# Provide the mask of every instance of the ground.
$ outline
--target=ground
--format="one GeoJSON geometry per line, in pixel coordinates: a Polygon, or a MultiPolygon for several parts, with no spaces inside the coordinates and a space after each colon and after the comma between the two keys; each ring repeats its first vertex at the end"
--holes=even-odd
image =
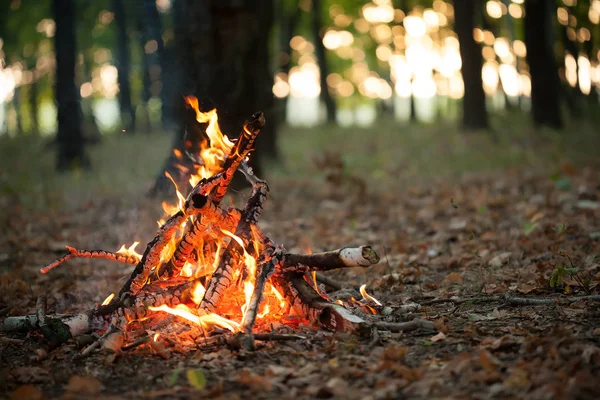
{"type": "MultiPolygon", "coordinates": [[[[298,332],[308,338],[290,343],[265,342],[252,352],[215,348],[161,358],[144,346],[128,352],[110,364],[98,353],[82,359],[75,342],[51,349],[40,335],[0,334],[0,398],[167,398],[210,397],[237,398],[523,398],[599,398],[600,387],[594,380],[600,373],[600,311],[598,297],[600,290],[600,173],[593,152],[598,140],[584,133],[569,135],[523,129],[517,137],[500,119],[496,143],[482,134],[461,135],[443,127],[400,128],[387,121],[379,130],[285,130],[281,139],[283,169],[273,166],[268,173],[272,191],[260,226],[276,241],[295,251],[333,249],[349,245],[371,244],[383,258],[378,265],[365,269],[334,272],[329,275],[349,285],[366,283],[370,294],[392,309],[403,303],[416,302],[423,306],[415,316],[435,322],[439,332],[380,333],[378,337],[364,338],[303,327],[298,332]],[[520,299],[551,299],[546,304],[530,305],[520,299]]],[[[43,276],[37,271],[63,252],[64,246],[115,249],[136,239],[145,243],[152,238],[160,212],[159,202],[144,195],[169,143],[167,136],[109,139],[91,150],[96,169],[92,172],[59,177],[52,174],[51,150],[30,139],[3,140],[0,257],[0,317],[33,313],[37,296],[47,293],[52,310],[85,310],[120,288],[130,269],[98,260],[75,260],[43,276]]],[[[235,193],[230,201],[238,203],[245,193],[235,193]]]]}

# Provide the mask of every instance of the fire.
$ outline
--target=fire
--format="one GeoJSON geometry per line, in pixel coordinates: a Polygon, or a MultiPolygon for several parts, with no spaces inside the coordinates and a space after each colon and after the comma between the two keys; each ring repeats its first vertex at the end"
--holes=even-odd
{"type": "Polygon", "coordinates": [[[155,311],[163,311],[175,315],[202,327],[203,329],[207,329],[212,326],[219,326],[229,330],[232,332],[239,330],[240,324],[234,321],[222,317],[213,313],[205,315],[199,316],[194,313],[192,309],[183,304],[179,304],[174,308],[164,305],[157,307],[150,306],[148,310],[155,311]]]}
{"type": "Polygon", "coordinates": [[[366,292],[366,284],[363,284],[359,289],[360,293],[364,300],[369,301],[377,305],[378,306],[382,306],[382,304],[376,299],[370,295],[366,292]]]}
{"type": "Polygon", "coordinates": [[[203,285],[199,282],[197,282],[192,292],[191,298],[194,303],[198,305],[202,300],[206,291],[203,285]]]}
{"type": "Polygon", "coordinates": [[[160,333],[155,333],[154,337],[153,335],[153,340],[154,342],[158,341],[159,336],[160,338],[160,333]]]}
{"type": "Polygon", "coordinates": [[[115,296],[115,293],[111,293],[102,303],[101,305],[104,306],[109,305],[112,300],[115,296]]]}
{"type": "Polygon", "coordinates": [[[138,241],[135,241],[132,245],[127,248],[126,248],[124,243],[119,250],[118,249],[116,253],[128,256],[135,257],[138,261],[142,259],[142,255],[136,252],[135,249],[139,243],[138,241]]]}
{"type": "Polygon", "coordinates": [[[197,98],[189,96],[185,98],[186,104],[192,108],[196,114],[196,120],[200,123],[208,123],[205,132],[209,139],[209,143],[202,143],[199,156],[203,163],[197,171],[197,175],[190,180],[190,184],[195,185],[201,178],[208,178],[221,171],[223,163],[234,144],[230,141],[228,137],[222,133],[218,124],[218,118],[216,109],[205,112],[200,112],[197,98]]]}

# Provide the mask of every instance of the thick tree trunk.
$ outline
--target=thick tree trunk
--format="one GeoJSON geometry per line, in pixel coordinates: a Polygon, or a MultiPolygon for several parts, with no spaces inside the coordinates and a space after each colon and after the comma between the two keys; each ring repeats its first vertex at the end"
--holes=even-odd
{"type": "Polygon", "coordinates": [[[135,113],[132,106],[130,82],[129,75],[130,71],[129,40],[127,30],[126,13],[123,0],[113,0],[113,8],[117,32],[117,66],[118,74],[120,114],[123,127],[129,133],[134,133],[135,129],[135,113]]]}
{"type": "Polygon", "coordinates": [[[143,99],[146,104],[151,97],[160,97],[162,101],[161,112],[161,120],[164,124],[165,119],[170,115],[169,105],[163,99],[161,86],[165,83],[161,81],[165,75],[164,60],[164,43],[162,39],[162,24],[155,0],[139,0],[137,3],[140,8],[139,11],[142,35],[142,46],[144,50],[144,76],[143,81],[144,85],[143,94],[143,99]]]}
{"type": "Polygon", "coordinates": [[[58,146],[57,169],[63,171],[79,166],[86,168],[90,166],[88,158],[84,150],[84,140],[81,128],[82,113],[79,100],[79,94],[75,82],[76,45],[75,34],[74,5],[72,0],[53,0],[53,10],[56,28],[54,39],[56,59],[56,85],[55,90],[58,113],[58,125],[57,140],[58,146]]]}
{"type": "MultiPolygon", "coordinates": [[[[293,2],[293,6],[289,11],[285,5],[286,1],[280,0],[278,10],[278,20],[280,21],[279,32],[279,72],[283,73],[289,79],[289,73],[292,63],[292,49],[290,43],[296,32],[296,28],[300,20],[302,11],[296,1],[293,2]]],[[[275,107],[274,114],[276,115],[277,123],[280,124],[284,122],[286,117],[286,106],[288,97],[278,98],[274,99],[275,107]]]]}
{"type": "Polygon", "coordinates": [[[486,129],[488,126],[488,121],[482,81],[482,61],[481,50],[479,46],[475,41],[473,37],[473,31],[475,27],[474,20],[475,15],[480,4],[480,0],[454,0],[455,24],[455,29],[457,33],[460,45],[460,52],[462,60],[462,73],[464,84],[463,113],[463,125],[466,130],[486,129]]]}
{"type": "Polygon", "coordinates": [[[336,104],[329,91],[327,83],[328,69],[325,48],[322,41],[323,37],[322,26],[323,28],[321,13],[323,12],[321,0],[313,0],[312,19],[312,27],[314,39],[315,51],[320,72],[321,100],[325,103],[327,114],[327,122],[336,123],[336,104]]]}
{"type": "MultiPolygon", "coordinates": [[[[268,37],[273,18],[272,1],[256,1],[212,0],[208,1],[178,0],[175,4],[175,12],[180,13],[181,22],[176,24],[175,36],[177,41],[179,62],[182,67],[180,74],[183,95],[193,95],[198,98],[201,111],[207,111],[217,107],[221,130],[232,139],[237,137],[245,120],[258,110],[265,111],[267,122],[273,112],[272,80],[268,60],[268,37]]],[[[260,167],[256,158],[274,153],[275,124],[268,122],[257,143],[257,150],[252,158],[255,170],[260,167]]],[[[191,120],[185,140],[181,134],[176,138],[174,147],[186,150],[195,149],[201,136],[191,120]]],[[[154,192],[161,194],[164,180],[161,172],[155,185],[154,192]]],[[[181,162],[171,156],[164,169],[174,169],[171,164],[181,162]]],[[[181,181],[187,181],[186,177],[181,176],[181,181]]]]}
{"type": "Polygon", "coordinates": [[[553,25],[554,12],[555,7],[552,0],[527,0],[525,4],[525,17],[524,21],[525,33],[525,41],[527,48],[527,61],[530,67],[531,83],[532,114],[535,125],[544,125],[556,128],[562,127],[559,97],[560,84],[556,62],[553,49],[554,40],[553,25]]]}

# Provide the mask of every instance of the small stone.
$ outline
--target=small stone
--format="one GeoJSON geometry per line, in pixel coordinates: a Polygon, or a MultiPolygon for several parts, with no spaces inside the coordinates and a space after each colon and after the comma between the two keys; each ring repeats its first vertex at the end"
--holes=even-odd
{"type": "Polygon", "coordinates": [[[511,255],[511,252],[504,252],[497,255],[490,260],[488,264],[491,267],[496,267],[496,268],[500,267],[505,264],[511,255]]]}

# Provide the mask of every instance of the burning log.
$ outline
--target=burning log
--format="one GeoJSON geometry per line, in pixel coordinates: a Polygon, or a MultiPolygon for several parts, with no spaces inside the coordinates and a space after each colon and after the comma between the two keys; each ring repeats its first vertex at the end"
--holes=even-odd
{"type": "MultiPolygon", "coordinates": [[[[307,255],[286,253],[284,247],[276,244],[260,230],[258,224],[269,190],[267,183],[254,176],[246,161],[258,134],[264,125],[264,114],[256,113],[245,124],[236,142],[231,142],[219,130],[215,111],[200,113],[195,99],[187,99],[189,105],[195,108],[198,122],[207,123],[205,139],[200,150],[198,178],[190,192],[185,197],[178,192],[179,201],[141,255],[134,252],[134,246],[114,253],[101,250],[86,251],[67,247],[70,252],[43,269],[44,274],[72,257],[101,258],[137,265],[115,299],[110,297],[102,305],[75,315],[47,315],[44,297],[39,299],[36,315],[6,318],[1,329],[7,331],[40,330],[51,343],[60,343],[84,333],[103,334],[101,338],[87,347],[82,354],[88,354],[101,346],[118,355],[121,350],[147,343],[163,358],[171,354],[157,335],[151,341],[146,332],[172,328],[174,321],[183,320],[189,324],[177,327],[199,346],[226,345],[248,348],[253,347],[253,340],[297,340],[298,336],[253,332],[255,326],[267,326],[269,319],[291,313],[329,330],[359,333],[370,332],[375,328],[394,330],[429,329],[432,324],[427,321],[400,324],[372,323],[349,311],[342,303],[334,303],[309,284],[305,277],[308,272],[333,288],[341,289],[342,285],[316,272],[341,268],[368,267],[379,262],[379,257],[370,246],[347,247],[332,251],[307,255]],[[254,188],[243,210],[222,208],[220,203],[227,191],[234,174],[239,168],[254,188]],[[132,337],[132,330],[144,332],[132,337]],[[123,345],[129,339],[133,344],[123,345]]],[[[366,303],[354,302],[373,314],[381,304],[366,293],[363,286],[360,291],[366,303]]],[[[164,340],[172,344],[172,340],[165,336],[164,340]]]]}
{"type": "Polygon", "coordinates": [[[251,226],[255,224],[262,211],[268,190],[268,187],[265,182],[261,181],[254,185],[252,194],[247,202],[235,232],[233,236],[240,240],[231,240],[209,282],[203,299],[198,308],[204,312],[212,312],[216,307],[222,294],[231,283],[233,275],[234,264],[236,260],[242,260],[248,248],[252,253],[254,249],[249,246],[251,239],[252,231],[251,226]]]}
{"type": "Polygon", "coordinates": [[[131,252],[115,253],[103,250],[79,250],[69,246],[66,247],[69,253],[61,257],[39,271],[44,274],[55,268],[61,264],[73,258],[99,258],[135,265],[140,261],[140,257],[130,247],[131,252]]]}
{"type": "Polygon", "coordinates": [[[258,266],[253,291],[249,303],[242,320],[242,329],[246,334],[251,335],[261,301],[262,301],[263,295],[267,281],[275,271],[276,268],[283,256],[283,247],[279,247],[269,254],[266,260],[263,260],[258,266]]]}
{"type": "Polygon", "coordinates": [[[264,113],[260,112],[253,114],[250,120],[245,123],[241,133],[224,166],[224,178],[219,184],[214,193],[213,200],[218,204],[224,197],[235,172],[243,161],[253,149],[253,146],[259,133],[264,126],[265,122],[264,113]]]}

